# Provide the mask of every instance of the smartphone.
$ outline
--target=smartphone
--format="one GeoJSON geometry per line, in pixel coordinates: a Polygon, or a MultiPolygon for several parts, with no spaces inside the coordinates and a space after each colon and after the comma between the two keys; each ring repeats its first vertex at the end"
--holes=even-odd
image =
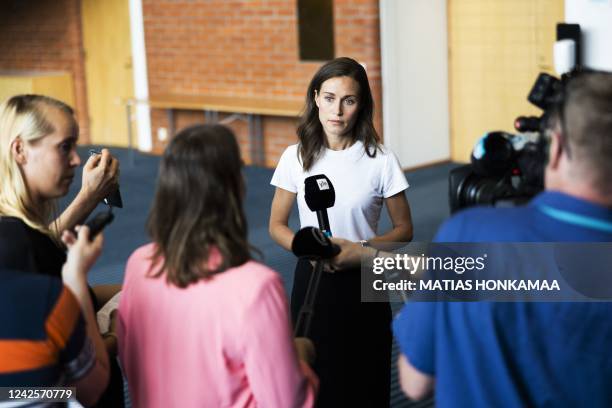
{"type": "Polygon", "coordinates": [[[89,220],[85,224],[90,228],[89,236],[89,240],[93,241],[97,234],[99,233],[108,225],[113,221],[114,217],[113,213],[110,211],[106,211],[104,212],[98,213],[95,217],[89,220]]]}

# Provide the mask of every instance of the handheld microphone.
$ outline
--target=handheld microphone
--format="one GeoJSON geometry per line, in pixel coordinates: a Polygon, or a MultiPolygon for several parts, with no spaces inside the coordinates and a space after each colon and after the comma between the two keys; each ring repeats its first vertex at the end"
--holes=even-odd
{"type": "Polygon", "coordinates": [[[304,228],[296,233],[292,242],[292,250],[298,257],[316,259],[315,267],[311,275],[303,303],[298,316],[295,328],[295,335],[299,334],[303,323],[305,337],[309,332],[312,319],[315,312],[315,301],[322,276],[324,264],[323,259],[331,258],[340,252],[340,248],[332,244],[329,238],[331,234],[327,212],[327,208],[333,207],[335,200],[335,191],[331,182],[324,174],[307,177],[304,181],[305,185],[305,200],[310,210],[316,212],[320,230],[312,227],[304,228]]]}
{"type": "Polygon", "coordinates": [[[319,227],[325,236],[330,237],[332,236],[327,213],[327,208],[333,207],[335,200],[335,191],[333,185],[327,176],[320,174],[308,177],[304,180],[305,186],[305,200],[310,210],[316,212],[319,227]]]}
{"type": "Polygon", "coordinates": [[[334,257],[340,253],[340,247],[332,243],[328,237],[319,229],[312,227],[305,227],[297,232],[294,237],[291,246],[292,251],[298,258],[317,259],[329,259],[334,257]]]}

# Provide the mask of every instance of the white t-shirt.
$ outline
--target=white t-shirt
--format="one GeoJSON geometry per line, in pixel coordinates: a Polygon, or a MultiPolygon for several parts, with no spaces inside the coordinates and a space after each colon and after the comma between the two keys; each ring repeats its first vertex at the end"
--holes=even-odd
{"type": "Polygon", "coordinates": [[[384,199],[394,195],[408,188],[408,184],[395,155],[383,146],[372,159],[366,154],[363,142],[357,141],[349,148],[338,151],[325,148],[322,154],[309,171],[305,172],[297,155],[298,145],[291,145],[285,150],[280,159],[271,181],[272,185],[296,194],[301,227],[313,226],[318,228],[316,213],[309,209],[304,198],[304,179],[312,175],[324,174],[331,180],[336,196],[334,207],[327,209],[332,236],[354,241],[370,239],[377,235],[377,228],[384,199]]]}

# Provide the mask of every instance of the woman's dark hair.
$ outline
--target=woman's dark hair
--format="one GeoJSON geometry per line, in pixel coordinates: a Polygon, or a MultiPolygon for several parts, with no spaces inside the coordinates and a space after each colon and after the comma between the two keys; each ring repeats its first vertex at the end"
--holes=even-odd
{"type": "Polygon", "coordinates": [[[242,165],[239,148],[232,130],[220,125],[197,125],[185,129],[178,133],[166,148],[161,162],[154,201],[147,223],[147,229],[156,246],[152,260],[154,265],[163,262],[151,276],[159,277],[165,274],[168,282],[182,288],[208,277],[244,263],[250,259],[246,219],[243,208],[244,184],[241,171],[242,165]],[[214,270],[207,267],[212,248],[218,249],[222,260],[214,270]]]}
{"type": "Polygon", "coordinates": [[[374,157],[380,140],[379,136],[374,128],[373,121],[374,104],[366,72],[362,65],[349,57],[340,57],[326,63],[319,69],[310,82],[307,93],[305,110],[297,130],[299,142],[298,157],[302,160],[303,170],[309,170],[321,153],[327,142],[324,133],[322,125],[319,119],[318,110],[315,101],[315,92],[319,93],[324,82],[331,78],[347,76],[355,80],[359,86],[359,93],[358,98],[359,110],[356,121],[352,130],[353,138],[362,142],[369,157],[374,157]]]}

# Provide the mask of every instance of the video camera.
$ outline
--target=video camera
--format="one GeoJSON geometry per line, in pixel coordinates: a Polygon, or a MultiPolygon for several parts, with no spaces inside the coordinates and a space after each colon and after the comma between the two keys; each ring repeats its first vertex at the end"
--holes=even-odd
{"type": "Polygon", "coordinates": [[[543,190],[545,164],[547,157],[547,141],[543,136],[551,108],[560,102],[563,97],[562,89],[569,75],[564,75],[559,79],[545,73],[540,73],[527,98],[529,102],[543,110],[541,117],[518,117],[515,121],[514,126],[518,133],[514,134],[498,131],[487,132],[478,142],[474,148],[471,157],[471,163],[452,170],[449,176],[449,201],[451,213],[463,208],[475,205],[492,205],[497,206],[521,204],[543,190]]]}

